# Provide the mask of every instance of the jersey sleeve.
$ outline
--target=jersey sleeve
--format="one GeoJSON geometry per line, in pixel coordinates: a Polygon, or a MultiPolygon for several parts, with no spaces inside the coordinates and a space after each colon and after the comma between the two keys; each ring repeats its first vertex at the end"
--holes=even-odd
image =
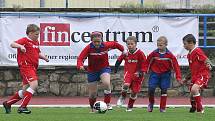
{"type": "Polygon", "coordinates": [[[125,56],[126,55],[122,54],[117,58],[117,61],[121,62],[120,63],[124,60],[125,56]]]}
{"type": "Polygon", "coordinates": [[[206,62],[206,61],[208,58],[207,57],[201,49],[198,49],[198,51],[196,53],[197,58],[199,61],[206,62]]]}
{"type": "Polygon", "coordinates": [[[141,71],[143,72],[147,72],[147,68],[145,68],[146,61],[146,57],[144,53],[141,51],[139,56],[139,60],[141,63],[141,71]]]}
{"type": "Polygon", "coordinates": [[[84,65],[84,61],[87,57],[89,52],[89,45],[85,47],[81,52],[77,59],[77,68],[80,69],[80,67],[84,65]]]}
{"type": "Polygon", "coordinates": [[[143,66],[143,71],[144,69],[147,73],[149,71],[151,64],[153,60],[153,53],[154,52],[150,53],[147,57],[146,61],[143,66]]]}
{"type": "Polygon", "coordinates": [[[15,43],[22,45],[25,45],[26,43],[26,39],[22,38],[20,39],[15,41],[15,43]]]}
{"type": "Polygon", "coordinates": [[[113,49],[117,49],[121,51],[122,53],[124,51],[124,47],[120,44],[118,42],[112,41],[110,42],[106,42],[105,44],[108,48],[113,49]]]}
{"type": "Polygon", "coordinates": [[[172,60],[171,58],[172,62],[172,65],[176,75],[176,79],[177,81],[181,81],[182,77],[181,76],[181,72],[180,67],[176,58],[172,53],[171,56],[172,60]]]}

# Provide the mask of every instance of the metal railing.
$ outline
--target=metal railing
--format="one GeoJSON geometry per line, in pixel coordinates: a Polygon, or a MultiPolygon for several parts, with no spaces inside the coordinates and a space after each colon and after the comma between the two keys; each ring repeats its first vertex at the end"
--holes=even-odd
{"type": "Polygon", "coordinates": [[[182,9],[186,8],[187,9],[191,9],[200,8],[206,5],[213,6],[215,6],[215,0],[0,0],[0,7],[3,8],[14,8],[18,7],[25,8],[118,8],[124,5],[140,5],[143,7],[155,8],[160,7],[175,9],[182,9]]]}

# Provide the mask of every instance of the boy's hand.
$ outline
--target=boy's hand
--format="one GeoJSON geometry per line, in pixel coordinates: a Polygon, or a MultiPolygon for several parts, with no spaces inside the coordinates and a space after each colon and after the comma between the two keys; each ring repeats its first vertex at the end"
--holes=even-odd
{"type": "Polygon", "coordinates": [[[21,52],[25,53],[26,52],[26,48],[22,45],[20,47],[21,52]]]}
{"type": "Polygon", "coordinates": [[[145,72],[138,72],[134,73],[136,77],[139,77],[137,78],[144,76],[145,74],[145,72]]]}
{"type": "Polygon", "coordinates": [[[85,70],[84,66],[80,66],[79,70],[81,71],[85,71],[85,70]]]}

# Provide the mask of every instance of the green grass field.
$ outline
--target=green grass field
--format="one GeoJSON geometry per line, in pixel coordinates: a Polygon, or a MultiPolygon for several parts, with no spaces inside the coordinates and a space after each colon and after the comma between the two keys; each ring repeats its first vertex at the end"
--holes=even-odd
{"type": "Polygon", "coordinates": [[[188,113],[188,108],[168,108],[166,113],[160,113],[156,107],[154,110],[155,111],[151,113],[147,113],[146,108],[136,108],[131,112],[125,112],[125,108],[114,108],[114,110],[110,111],[109,111],[104,114],[89,113],[89,109],[87,108],[28,108],[32,110],[32,114],[26,115],[28,114],[17,114],[16,112],[16,108],[13,108],[13,110],[11,114],[6,114],[3,112],[3,108],[0,108],[1,110],[0,117],[0,121],[215,121],[215,108],[205,108],[205,112],[204,114],[194,113],[188,113]]]}

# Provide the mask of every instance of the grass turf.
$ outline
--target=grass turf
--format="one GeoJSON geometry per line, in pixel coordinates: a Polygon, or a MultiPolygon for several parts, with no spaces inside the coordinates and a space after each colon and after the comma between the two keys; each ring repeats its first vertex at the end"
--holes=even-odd
{"type": "Polygon", "coordinates": [[[214,121],[215,119],[215,108],[205,108],[205,112],[204,114],[194,113],[188,113],[189,108],[168,108],[166,113],[160,113],[156,107],[152,113],[147,112],[145,108],[134,108],[132,112],[125,112],[125,108],[115,108],[111,111],[107,111],[105,114],[89,113],[89,109],[87,108],[29,108],[32,112],[32,114],[19,114],[16,112],[16,108],[13,108],[12,113],[10,114],[5,114],[3,108],[0,108],[1,109],[0,116],[0,121],[214,121]]]}

